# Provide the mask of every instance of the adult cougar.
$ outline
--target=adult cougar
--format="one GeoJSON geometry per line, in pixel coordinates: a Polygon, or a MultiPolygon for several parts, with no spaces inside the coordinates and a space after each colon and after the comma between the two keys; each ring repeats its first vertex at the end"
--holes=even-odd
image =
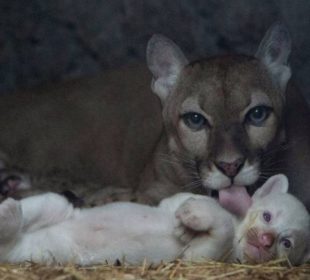
{"type": "Polygon", "coordinates": [[[14,95],[3,97],[0,103],[1,116],[0,123],[1,134],[0,146],[12,164],[24,166],[35,172],[53,168],[70,169],[70,176],[87,178],[103,185],[114,185],[110,188],[103,188],[101,193],[95,193],[95,198],[106,197],[108,189],[112,193],[121,193],[117,187],[121,186],[131,198],[131,190],[140,202],[157,203],[163,198],[181,191],[223,190],[233,185],[250,186],[279,172],[285,173],[289,178],[292,192],[310,207],[310,198],[308,184],[310,177],[308,170],[310,163],[310,118],[308,106],[299,93],[287,85],[291,75],[288,59],[292,47],[287,29],[276,23],[266,34],[254,56],[237,55],[212,57],[189,63],[179,48],[170,40],[158,34],[149,41],[147,49],[147,63],[153,75],[151,90],[160,97],[163,108],[162,115],[165,128],[161,133],[160,119],[161,111],[159,104],[146,91],[146,76],[137,76],[131,69],[111,77],[74,82],[35,94],[14,95]]]}
{"type": "MultiPolygon", "coordinates": [[[[185,188],[194,188],[201,185],[207,189],[222,190],[234,185],[249,186],[280,171],[288,175],[294,193],[310,207],[309,173],[310,155],[310,116],[307,104],[297,92],[293,92],[291,86],[287,87],[291,74],[288,60],[291,49],[291,42],[287,29],[280,24],[276,24],[267,32],[254,57],[242,55],[218,56],[200,60],[189,63],[179,48],[170,40],[160,35],[155,35],[149,42],[147,50],[148,66],[153,74],[152,89],[160,98],[163,106],[163,121],[166,129],[154,157],[140,184],[140,190],[152,200],[156,200],[185,188]]],[[[232,195],[241,195],[236,192],[231,192],[232,195]]]]}

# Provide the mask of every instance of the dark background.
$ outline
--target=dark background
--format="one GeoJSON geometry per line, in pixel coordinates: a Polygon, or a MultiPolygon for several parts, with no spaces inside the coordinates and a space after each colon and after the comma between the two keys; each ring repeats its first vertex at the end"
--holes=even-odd
{"type": "Polygon", "coordinates": [[[144,62],[146,44],[152,33],[162,33],[175,41],[191,59],[209,55],[236,52],[250,54],[254,53],[262,37],[271,24],[281,19],[289,28],[293,41],[293,52],[291,58],[291,63],[296,80],[306,95],[310,84],[309,74],[310,70],[310,1],[306,0],[196,0],[169,1],[165,0],[47,0],[0,0],[0,92],[8,92],[18,88],[32,86],[43,82],[60,80],[76,77],[91,75],[110,67],[117,67],[124,64],[139,61],[144,62]]]}

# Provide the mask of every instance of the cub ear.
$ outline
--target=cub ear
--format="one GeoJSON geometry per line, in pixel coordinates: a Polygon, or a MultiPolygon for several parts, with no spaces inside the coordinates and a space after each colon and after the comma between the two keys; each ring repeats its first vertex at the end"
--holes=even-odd
{"type": "Polygon", "coordinates": [[[273,193],[287,193],[288,191],[288,180],[286,176],[282,174],[278,174],[271,177],[258,189],[257,190],[252,197],[253,200],[258,198],[262,198],[273,193]]]}
{"type": "Polygon", "coordinates": [[[179,74],[184,67],[188,62],[186,58],[178,46],[171,40],[162,35],[157,34],[152,36],[148,43],[147,48],[147,63],[149,68],[153,75],[153,78],[151,87],[153,92],[157,94],[163,103],[175,85],[177,79],[179,74]]]}
{"type": "Polygon", "coordinates": [[[269,28],[260,44],[255,56],[263,62],[271,75],[274,82],[284,92],[286,88],[287,83],[291,76],[291,70],[288,65],[288,61],[289,55],[291,51],[291,42],[290,35],[287,29],[282,23],[277,23],[269,28]]]}
{"type": "Polygon", "coordinates": [[[308,236],[308,240],[305,252],[302,260],[302,264],[310,262],[310,236],[308,236]]]}

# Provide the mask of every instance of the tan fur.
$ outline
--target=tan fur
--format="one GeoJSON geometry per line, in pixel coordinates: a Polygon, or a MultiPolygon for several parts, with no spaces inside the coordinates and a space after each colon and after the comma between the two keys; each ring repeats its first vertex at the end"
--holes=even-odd
{"type": "MultiPolygon", "coordinates": [[[[209,173],[209,169],[215,169],[213,162],[226,159],[231,160],[246,155],[249,162],[254,164],[258,161],[257,154],[259,149],[265,149],[273,143],[280,133],[283,103],[280,93],[274,95],[274,90],[264,68],[254,58],[233,56],[213,58],[191,64],[184,69],[175,90],[169,98],[164,108],[164,120],[167,130],[168,138],[172,138],[175,145],[168,153],[172,150],[176,155],[180,154],[179,163],[177,172],[167,172],[166,177],[176,177],[168,180],[184,186],[191,182],[194,178],[182,178],[179,174],[189,174],[188,170],[182,166],[182,159],[194,161],[198,159],[201,163],[201,173],[209,173]],[[265,100],[275,108],[264,127],[243,127],[244,116],[249,106],[254,107],[261,100],[265,100]],[[197,111],[205,115],[212,127],[205,130],[192,133],[188,127],[183,123],[180,117],[186,111],[197,111]]],[[[155,166],[159,172],[164,172],[170,165],[162,161],[160,166],[155,166]]],[[[142,186],[149,185],[153,196],[154,187],[149,183],[144,182],[142,186]]],[[[231,184],[227,177],[227,186],[231,184]]],[[[162,149],[158,154],[165,153],[162,149]]],[[[256,179],[248,184],[255,183],[256,179]]],[[[159,162],[161,156],[157,156],[159,162]]],[[[197,163],[193,163],[193,169],[197,163]]]]}
{"type": "MultiPolygon", "coordinates": [[[[114,71],[108,71],[94,78],[80,79],[27,91],[1,96],[0,109],[2,113],[0,120],[1,135],[0,140],[0,146],[7,156],[6,162],[8,166],[20,166],[34,177],[34,193],[38,187],[42,191],[47,191],[42,186],[47,185],[51,187],[51,183],[41,183],[46,175],[46,182],[55,176],[57,182],[53,189],[58,190],[69,188],[75,192],[73,185],[82,180],[96,184],[98,190],[107,185],[112,185],[128,188],[133,187],[139,179],[139,175],[152,154],[162,130],[161,115],[161,106],[156,96],[151,93],[149,83],[151,77],[146,67],[134,66],[114,71]]],[[[94,195],[95,189],[91,188],[90,193],[94,195]]]]}
{"type": "MultiPolygon", "coordinates": [[[[50,173],[56,170],[58,175],[64,173],[64,178],[83,179],[102,185],[107,185],[129,190],[127,199],[135,198],[141,202],[156,203],[163,198],[181,191],[205,192],[209,189],[222,189],[232,184],[252,185],[265,179],[275,173],[282,172],[288,175],[292,192],[310,207],[310,198],[308,184],[310,177],[308,170],[310,163],[310,113],[305,101],[297,91],[285,90],[290,76],[290,69],[287,65],[290,45],[287,33],[282,27],[277,26],[268,31],[255,57],[238,55],[213,57],[189,63],[178,47],[169,39],[156,35],[150,40],[147,50],[147,63],[153,75],[151,89],[160,98],[163,108],[163,112],[157,98],[149,92],[151,78],[144,68],[129,68],[104,74],[96,78],[80,80],[37,91],[30,91],[1,98],[0,107],[2,114],[0,121],[0,146],[12,165],[22,166],[34,174],[50,173]],[[270,114],[262,126],[254,126],[244,122],[250,110],[261,103],[271,108],[270,114]],[[182,115],[192,111],[200,113],[209,123],[198,131],[192,131],[186,124],[182,115]],[[221,163],[231,163],[244,159],[239,172],[233,178],[227,177],[219,167],[221,163]],[[280,53],[276,57],[270,48],[274,46],[280,53]],[[166,129],[162,130],[161,112],[166,129]],[[136,194],[131,196],[132,189],[136,194]]],[[[99,196],[108,195],[103,191],[99,196]]]]}
{"type": "Polygon", "coordinates": [[[214,57],[189,63],[181,55],[177,46],[166,38],[158,36],[150,40],[148,53],[153,54],[154,58],[148,58],[149,67],[153,73],[153,90],[161,99],[163,106],[163,117],[166,130],[165,141],[159,148],[149,172],[140,185],[141,192],[153,199],[157,196],[178,190],[199,188],[199,184],[208,189],[222,189],[232,184],[249,186],[262,181],[274,174],[282,172],[288,175],[292,187],[291,191],[310,207],[309,174],[307,170],[310,163],[310,115],[308,106],[300,94],[289,85],[286,91],[286,85],[290,77],[290,68],[286,65],[290,49],[290,41],[286,29],[280,25],[275,25],[266,34],[255,57],[238,55],[214,57]],[[261,105],[268,106],[271,112],[263,123],[255,126],[246,120],[250,110],[261,105]],[[198,113],[205,118],[206,124],[196,131],[187,125],[183,115],[189,112],[198,113]],[[224,173],[219,166],[236,162],[241,159],[245,160],[237,174],[231,177],[224,173]],[[160,86],[156,87],[156,81],[160,81],[160,86]],[[162,157],[167,160],[159,164],[162,157]],[[150,187],[145,191],[145,185],[150,187]],[[166,161],[170,158],[170,164],[166,161]]]}

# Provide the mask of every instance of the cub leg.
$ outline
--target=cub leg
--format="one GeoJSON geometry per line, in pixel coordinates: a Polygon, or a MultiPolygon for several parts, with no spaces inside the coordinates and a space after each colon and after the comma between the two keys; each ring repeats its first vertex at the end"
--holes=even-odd
{"type": "Polygon", "coordinates": [[[20,202],[10,198],[9,198],[4,201],[4,202],[0,204],[0,243],[1,245],[5,245],[9,243],[17,237],[21,231],[22,225],[23,224],[22,213],[20,202]]]}
{"type": "Polygon", "coordinates": [[[183,258],[189,260],[194,259],[205,258],[215,260],[222,260],[232,249],[234,231],[232,215],[224,209],[214,200],[211,198],[205,197],[203,198],[190,198],[183,203],[176,212],[176,217],[181,221],[181,226],[176,229],[175,233],[182,241],[187,243],[187,247],[183,254],[183,258]],[[187,232],[189,228],[190,233],[187,232]]]}
{"type": "Polygon", "coordinates": [[[62,222],[69,219],[73,217],[74,213],[74,209],[72,204],[68,202],[66,198],[61,195],[54,193],[46,193],[25,198],[20,201],[22,210],[23,218],[23,231],[27,232],[31,232],[49,226],[62,222]]]}

